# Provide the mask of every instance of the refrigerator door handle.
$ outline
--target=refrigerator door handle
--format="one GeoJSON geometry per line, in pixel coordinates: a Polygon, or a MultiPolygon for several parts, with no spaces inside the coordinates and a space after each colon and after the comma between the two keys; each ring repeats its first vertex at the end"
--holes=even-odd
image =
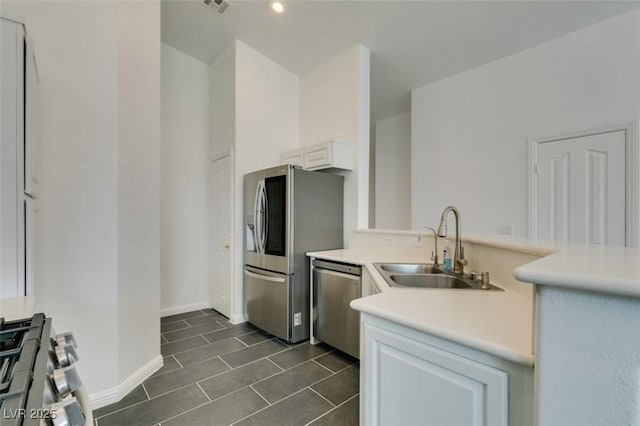
{"type": "Polygon", "coordinates": [[[258,184],[256,191],[254,203],[254,237],[256,245],[256,250],[259,255],[261,254],[261,240],[260,217],[260,203],[262,191],[262,185],[263,181],[259,179],[258,184]]]}
{"type": "Polygon", "coordinates": [[[261,235],[262,250],[262,254],[265,254],[266,248],[267,239],[268,231],[268,202],[266,186],[265,182],[263,180],[262,188],[263,196],[262,194],[263,210],[263,221],[261,225],[262,237],[261,235]]]}
{"type": "Polygon", "coordinates": [[[247,276],[258,279],[266,281],[282,283],[286,282],[285,278],[281,278],[263,275],[254,273],[249,271],[245,269],[244,272],[247,276]]]}

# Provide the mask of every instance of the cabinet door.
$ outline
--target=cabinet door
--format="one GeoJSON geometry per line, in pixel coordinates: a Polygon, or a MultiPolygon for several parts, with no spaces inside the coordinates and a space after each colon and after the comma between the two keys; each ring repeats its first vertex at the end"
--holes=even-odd
{"type": "Polygon", "coordinates": [[[320,169],[325,167],[329,167],[332,163],[332,143],[324,143],[324,144],[313,146],[305,149],[304,156],[304,165],[305,169],[311,170],[320,169]]]}
{"type": "Polygon", "coordinates": [[[506,426],[508,422],[508,378],[507,373],[450,353],[365,322],[363,326],[365,351],[363,358],[364,375],[366,382],[364,386],[363,424],[382,425],[400,424],[405,425],[497,425],[506,426]]]}
{"type": "Polygon", "coordinates": [[[304,167],[304,150],[302,148],[286,152],[281,154],[281,164],[290,164],[299,166],[304,167]]]}

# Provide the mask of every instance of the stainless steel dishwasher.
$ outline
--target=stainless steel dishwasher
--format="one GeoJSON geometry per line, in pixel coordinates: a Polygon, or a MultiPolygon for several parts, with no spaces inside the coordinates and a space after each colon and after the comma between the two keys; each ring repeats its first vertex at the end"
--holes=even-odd
{"type": "Polygon", "coordinates": [[[360,314],[349,306],[351,300],[361,297],[361,267],[359,266],[314,259],[313,283],[313,308],[314,312],[313,325],[313,333],[315,337],[329,345],[359,359],[359,348],[360,314]]]}

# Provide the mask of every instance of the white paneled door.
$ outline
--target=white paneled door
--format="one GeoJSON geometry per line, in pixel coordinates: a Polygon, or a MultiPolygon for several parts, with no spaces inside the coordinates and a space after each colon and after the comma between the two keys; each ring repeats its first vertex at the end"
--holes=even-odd
{"type": "Polygon", "coordinates": [[[231,280],[231,212],[231,158],[229,154],[210,162],[209,184],[210,192],[209,204],[211,215],[209,244],[210,250],[210,306],[229,318],[231,311],[231,302],[230,298],[231,280]]]}
{"type": "Polygon", "coordinates": [[[534,171],[537,178],[537,238],[543,240],[554,240],[568,242],[586,242],[595,244],[625,246],[626,232],[625,217],[626,187],[625,131],[621,130],[544,142],[537,145],[537,164],[534,171]]]}

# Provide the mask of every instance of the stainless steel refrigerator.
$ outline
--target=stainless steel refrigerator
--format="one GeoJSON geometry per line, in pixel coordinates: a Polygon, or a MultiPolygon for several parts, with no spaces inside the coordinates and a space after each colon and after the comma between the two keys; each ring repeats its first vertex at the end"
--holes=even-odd
{"type": "Polygon", "coordinates": [[[244,266],[243,277],[246,308],[249,322],[267,332],[290,342],[297,342],[308,338],[310,329],[310,267],[306,252],[321,250],[343,248],[343,177],[322,172],[306,171],[291,165],[285,165],[246,174],[244,178],[244,266]]]}

